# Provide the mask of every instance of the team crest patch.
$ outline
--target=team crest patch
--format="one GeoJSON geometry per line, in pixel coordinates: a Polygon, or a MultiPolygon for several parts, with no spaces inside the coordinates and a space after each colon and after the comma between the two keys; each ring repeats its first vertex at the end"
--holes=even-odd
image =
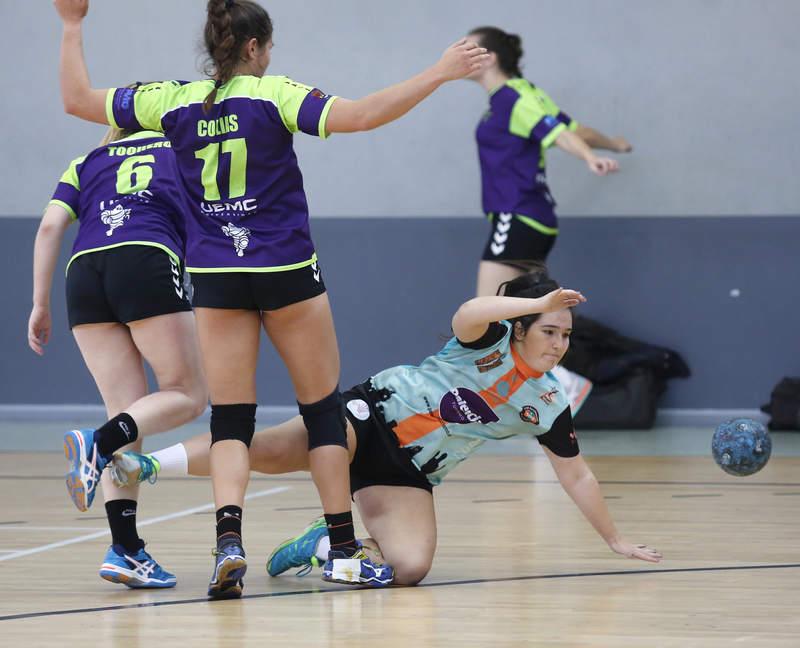
{"type": "Polygon", "coordinates": [[[558,393],[557,389],[554,388],[541,395],[540,398],[545,404],[550,405],[554,403],[554,398],[558,393]]]}
{"type": "Polygon", "coordinates": [[[470,389],[461,387],[450,390],[442,397],[439,404],[439,413],[441,418],[447,422],[459,424],[479,423],[486,424],[496,422],[500,419],[495,412],[481,396],[470,389]]]}
{"type": "Polygon", "coordinates": [[[480,373],[485,373],[502,365],[505,354],[498,350],[497,350],[489,355],[475,361],[474,363],[480,373]]]}
{"type": "Polygon", "coordinates": [[[370,416],[370,412],[368,404],[363,399],[354,399],[347,402],[346,407],[357,420],[366,421],[370,416]]]}
{"type": "Polygon", "coordinates": [[[539,413],[536,408],[530,405],[525,405],[520,412],[520,419],[525,422],[530,423],[534,425],[538,425],[540,421],[539,413]]]}

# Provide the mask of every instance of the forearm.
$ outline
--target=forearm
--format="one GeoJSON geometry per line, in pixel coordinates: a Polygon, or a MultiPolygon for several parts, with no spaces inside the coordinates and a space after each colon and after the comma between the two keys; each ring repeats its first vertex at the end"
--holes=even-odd
{"type": "Polygon", "coordinates": [[[526,298],[499,296],[484,296],[471,299],[462,305],[456,315],[463,323],[469,325],[488,324],[492,322],[519,317],[525,315],[543,312],[544,301],[537,298],[526,298]]]}
{"type": "Polygon", "coordinates": [[[65,112],[87,120],[99,123],[108,123],[105,113],[105,99],[107,90],[92,89],[83,53],[81,23],[65,23],[63,29],[59,69],[62,98],[65,112]]]}
{"type": "Polygon", "coordinates": [[[562,481],[562,486],[600,536],[609,544],[618,539],[618,533],[607,507],[598,482],[592,472],[587,468],[586,472],[576,479],[569,481],[562,481]]]}
{"type": "Polygon", "coordinates": [[[352,102],[352,109],[358,115],[353,130],[364,131],[372,130],[397,119],[404,115],[426,98],[445,82],[444,78],[436,72],[435,68],[430,68],[409,79],[352,102]]]}
{"type": "Polygon", "coordinates": [[[618,144],[611,138],[592,128],[584,125],[579,125],[574,133],[578,136],[592,149],[602,149],[612,151],[618,151],[618,144]]]}
{"type": "Polygon", "coordinates": [[[589,163],[595,156],[590,147],[584,139],[571,131],[565,130],[559,134],[555,141],[557,146],[566,152],[589,163]]]}
{"type": "Polygon", "coordinates": [[[34,248],[33,271],[33,305],[49,309],[52,280],[63,236],[63,229],[48,225],[43,225],[39,230],[36,237],[34,248]]]}

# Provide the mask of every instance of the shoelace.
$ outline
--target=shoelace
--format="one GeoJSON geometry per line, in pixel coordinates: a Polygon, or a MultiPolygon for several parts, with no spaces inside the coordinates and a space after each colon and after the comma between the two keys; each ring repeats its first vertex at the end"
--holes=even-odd
{"type": "Polygon", "coordinates": [[[139,458],[140,469],[142,474],[142,481],[146,481],[151,485],[156,483],[158,475],[153,462],[149,457],[143,456],[139,458]]]}

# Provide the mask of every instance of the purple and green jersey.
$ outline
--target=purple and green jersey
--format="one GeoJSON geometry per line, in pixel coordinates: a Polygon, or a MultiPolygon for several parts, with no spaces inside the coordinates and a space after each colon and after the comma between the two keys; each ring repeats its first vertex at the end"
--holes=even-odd
{"type": "Polygon", "coordinates": [[[79,220],[79,229],[73,247],[70,263],[80,255],[126,245],[145,245],[161,248],[179,264],[183,257],[185,236],[184,231],[184,213],[186,209],[174,154],[170,142],[160,133],[143,131],[101,147],[73,161],[60,179],[50,203],[63,207],[74,220],[79,220]]]}
{"type": "Polygon", "coordinates": [[[546,234],[557,234],[557,223],[553,208],[555,203],[550,194],[546,179],[545,153],[563,130],[575,130],[579,125],[561,110],[544,91],[523,78],[511,78],[490,95],[490,104],[476,131],[482,179],[482,200],[484,213],[510,213],[532,227],[546,234]]]}
{"type": "Polygon", "coordinates": [[[174,81],[150,84],[134,89],[122,88],[110,90],[107,99],[107,115],[110,122],[124,128],[146,128],[164,132],[173,144],[185,191],[190,203],[187,221],[186,265],[189,272],[270,272],[290,270],[314,264],[316,256],[309,229],[309,212],[301,174],[293,147],[293,134],[299,131],[325,138],[327,116],[335,97],[282,76],[236,76],[218,89],[214,104],[207,114],[203,108],[204,101],[214,87],[214,80],[186,83],[174,81]]]}

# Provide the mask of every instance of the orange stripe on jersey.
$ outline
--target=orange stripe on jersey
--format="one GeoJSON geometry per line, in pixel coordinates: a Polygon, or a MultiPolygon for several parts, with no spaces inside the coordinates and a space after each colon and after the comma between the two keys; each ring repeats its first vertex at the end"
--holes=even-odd
{"type": "MultiPolygon", "coordinates": [[[[499,378],[488,388],[480,391],[479,395],[493,408],[506,403],[517,390],[522,387],[528,378],[540,378],[543,374],[535,371],[527,365],[512,347],[512,356],[515,366],[499,378]],[[508,390],[502,395],[498,389],[500,384],[508,385],[508,390]]],[[[394,430],[401,446],[405,446],[441,427],[443,423],[438,409],[428,414],[416,414],[405,419],[398,423],[394,430]]]]}

